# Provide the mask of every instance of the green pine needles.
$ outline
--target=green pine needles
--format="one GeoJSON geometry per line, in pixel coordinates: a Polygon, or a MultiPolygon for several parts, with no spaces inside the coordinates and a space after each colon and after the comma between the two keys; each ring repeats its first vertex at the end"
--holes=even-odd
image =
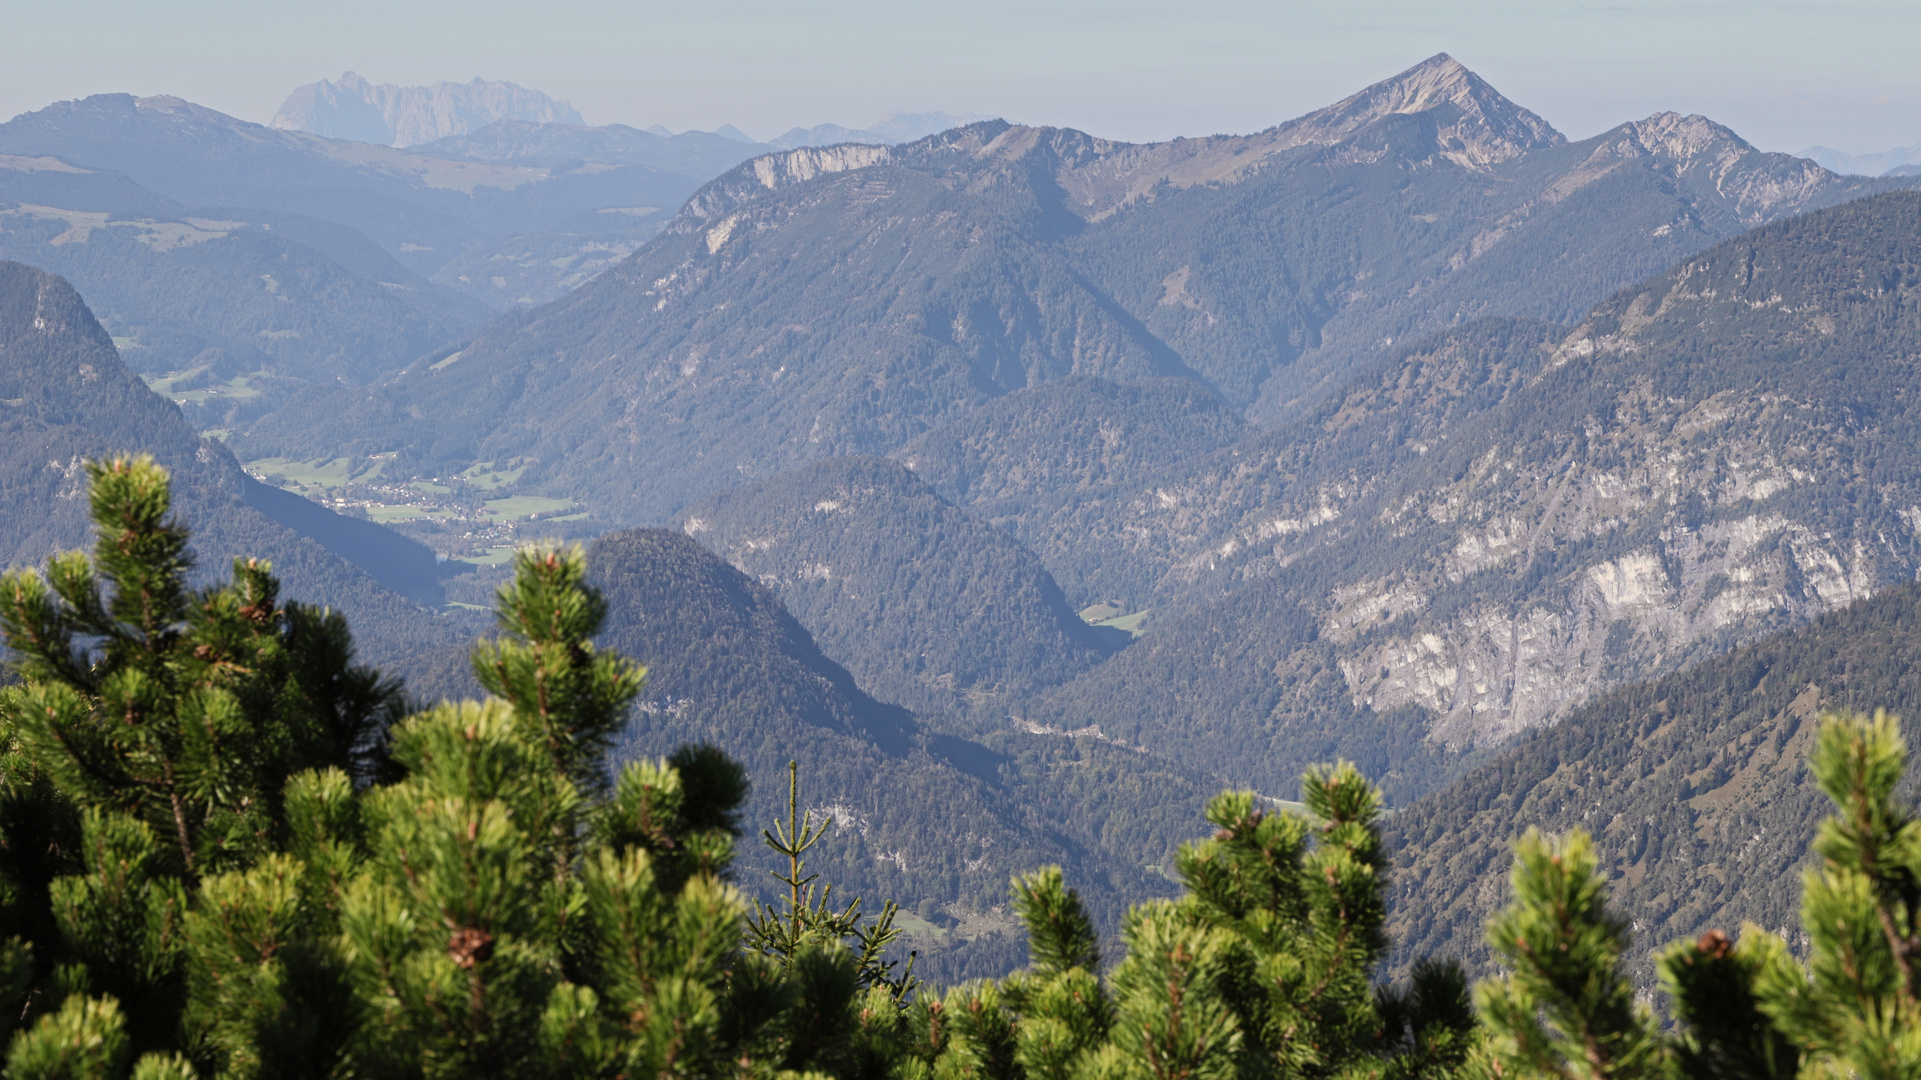
{"type": "Polygon", "coordinates": [[[1738,942],[1719,930],[1669,947],[1660,958],[1661,977],[1678,1024],[1668,1031],[1637,1001],[1619,966],[1628,931],[1605,907],[1606,889],[1589,840],[1581,831],[1554,842],[1531,833],[1517,846],[1513,905],[1489,924],[1490,941],[1512,973],[1479,989],[1482,1018],[1491,1033],[1490,1062],[1506,1074],[1594,1080],[1613,1076],[1772,1080],[1796,1077],[1921,1078],[1921,1006],[1917,1005],[1916,964],[1921,941],[1921,826],[1894,792],[1907,767],[1907,751],[1895,719],[1879,711],[1873,716],[1823,716],[1809,771],[1837,809],[1821,828],[1814,848],[1822,860],[1804,876],[1801,923],[1806,942],[1804,961],[1798,963],[1786,940],[1751,924],[1742,928],[1738,942]]]}
{"type": "Polygon", "coordinates": [[[857,978],[862,988],[884,988],[898,1003],[921,984],[912,974],[915,957],[911,952],[903,970],[896,976],[898,962],[885,959],[885,948],[899,938],[901,930],[893,925],[899,910],[894,900],[885,901],[879,915],[864,923],[861,918],[862,899],[857,897],[843,910],[831,906],[832,883],[816,884],[819,875],[805,873],[805,853],[825,836],[828,824],[816,824],[811,816],[799,812],[799,764],[790,760],[788,814],[786,822],[777,819],[762,835],[765,846],[788,860],[787,873],[770,872],[785,888],[784,911],[757,901],[747,923],[747,947],[776,959],[789,970],[807,950],[844,944],[854,950],[857,978]]]}
{"type": "Polygon", "coordinates": [[[1189,891],[1182,899],[1139,905],[1126,918],[1124,956],[1103,981],[1095,928],[1057,867],[1015,879],[1011,900],[1030,932],[1031,968],[1004,981],[958,987],[941,999],[923,998],[909,1010],[908,1075],[1097,1080],[1203,1080],[1247,1077],[1446,1076],[1465,1062],[1475,1028],[1464,979],[1453,965],[1426,966],[1414,989],[1377,992],[1371,976],[1387,945],[1384,935],[1386,868],[1378,827],[1380,795],[1350,764],[1310,771],[1302,780],[1306,815],[1273,808],[1251,792],[1224,792],[1206,807],[1214,836],[1182,847],[1177,865],[1189,891]]]}
{"type": "Polygon", "coordinates": [[[762,838],[786,863],[772,905],[747,898],[728,878],[749,783],[741,767],[712,746],[686,746],[661,761],[607,761],[646,669],[592,644],[606,611],[578,549],[523,550],[498,598],[499,637],[472,652],[488,700],[408,710],[397,686],[359,665],[343,619],[281,598],[270,566],[241,559],[223,584],[194,587],[187,532],[172,519],[167,473],[143,457],[90,465],[97,547],[0,580],[0,631],[23,683],[0,690],[0,1031],[6,1080],[727,1078],[757,1080],[1277,1080],[1538,1077],[1560,1080],[1921,1080],[1921,820],[1895,795],[1908,761],[1897,723],[1887,715],[1824,717],[1809,772],[1836,804],[1804,882],[1802,951],[1754,926],[1672,945],[1659,961],[1668,1017],[1660,1020],[1622,972],[1630,928],[1608,906],[1605,875],[1585,833],[1517,842],[1511,903],[1487,928],[1505,974],[1473,989],[1457,964],[1422,960],[1405,986],[1378,985],[1388,876],[1378,791],[1348,763],[1308,771],[1298,811],[1248,792],[1223,792],[1205,807],[1213,832],[1178,852],[1185,895],[1130,910],[1108,967],[1095,923],[1057,867],[1016,877],[1010,903],[1029,931],[1031,965],[1007,978],[930,991],[888,951],[900,936],[892,901],[868,918],[805,867],[828,828],[801,809],[798,763],[790,763],[788,812],[762,838]]]}
{"type": "Polygon", "coordinates": [[[224,586],[192,588],[186,531],[171,519],[167,473],[143,457],[91,466],[97,549],[0,579],[0,627],[25,683],[0,693],[0,1018],[9,1077],[141,1078],[773,1076],[798,1070],[856,1073],[873,1060],[866,1017],[899,1012],[891,991],[866,992],[861,958],[836,939],[816,936],[778,959],[745,948],[749,903],[725,878],[748,785],[740,767],[708,746],[610,770],[605,754],[646,674],[637,664],[592,645],[605,611],[578,550],[524,550],[499,598],[500,638],[474,649],[475,670],[492,697],[406,715],[397,687],[354,663],[351,639],[339,616],[281,601],[269,566],[239,561],[224,586]]]}

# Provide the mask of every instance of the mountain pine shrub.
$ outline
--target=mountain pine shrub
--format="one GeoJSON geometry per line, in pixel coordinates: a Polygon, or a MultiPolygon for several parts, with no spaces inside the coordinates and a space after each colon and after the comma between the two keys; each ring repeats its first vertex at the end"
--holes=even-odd
{"type": "Polygon", "coordinates": [[[1030,934],[1031,967],[998,983],[976,983],[952,989],[942,998],[923,997],[911,1007],[908,1076],[1173,1080],[1242,1077],[1447,1076],[1464,1067],[1476,1038],[1466,979],[1453,965],[1424,964],[1407,990],[1376,990],[1372,972],[1384,953],[1386,867],[1378,826],[1380,795],[1350,764],[1312,770],[1302,779],[1306,814],[1271,809],[1251,792],[1224,792],[1206,807],[1216,833],[1182,848],[1176,865],[1189,890],[1181,899],[1136,906],[1125,924],[1126,954],[1103,981],[1094,927],[1057,867],[1015,879],[1012,900],[1030,934]]]}
{"type": "Polygon", "coordinates": [[[1872,1080],[1921,1077],[1921,848],[1921,822],[1894,792],[1907,768],[1907,751],[1895,719],[1880,711],[1873,716],[1823,715],[1809,771],[1836,809],[1821,827],[1814,847],[1821,861],[1804,875],[1801,920],[1806,955],[1798,960],[1784,938],[1749,924],[1736,940],[1718,929],[1669,947],[1660,956],[1661,979],[1672,1006],[1673,1030],[1666,1030],[1635,997],[1619,963],[1628,936],[1624,920],[1605,909],[1606,887],[1588,837],[1578,830],[1556,841],[1531,833],[1517,845],[1512,905],[1489,923],[1489,940],[1510,973],[1481,985],[1476,996],[1488,1030],[1491,1063],[1503,1074],[1586,1080],[1679,1076],[1702,1080],[1785,1080],[1790,1077],[1855,1077],[1872,1080]]]}
{"type": "Polygon", "coordinates": [[[167,472],[142,457],[90,466],[96,550],[0,579],[0,628],[24,682],[0,692],[0,1017],[9,1078],[475,1077],[770,1076],[811,1068],[845,1076],[885,1074],[900,1009],[887,987],[865,988],[860,961],[835,934],[815,934],[778,958],[742,948],[750,906],[725,878],[747,787],[743,771],[715,749],[694,746],[609,773],[605,751],[646,675],[643,667],[591,644],[605,611],[577,550],[524,550],[499,598],[499,638],[475,648],[475,670],[493,697],[405,715],[398,687],[354,664],[351,638],[340,616],[281,601],[269,566],[237,561],[226,585],[192,588],[187,531],[172,519],[167,472]]]}

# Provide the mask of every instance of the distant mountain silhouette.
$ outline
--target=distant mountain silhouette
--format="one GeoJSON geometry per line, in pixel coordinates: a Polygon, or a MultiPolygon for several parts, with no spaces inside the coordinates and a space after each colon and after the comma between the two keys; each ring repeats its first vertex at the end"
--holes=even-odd
{"type": "MultiPolygon", "coordinates": [[[[0,157],[52,158],[69,166],[120,173],[148,191],[216,219],[230,219],[234,208],[290,214],[346,226],[378,244],[392,260],[425,279],[464,256],[488,257],[487,248],[513,238],[600,231],[631,233],[633,218],[598,213],[607,208],[646,208],[663,221],[704,180],[764,149],[713,135],[664,139],[627,128],[620,132],[660,144],[658,161],[640,162],[619,155],[632,148],[601,130],[560,123],[506,122],[536,131],[532,146],[558,141],[555,133],[578,133],[601,148],[533,160],[509,154],[505,163],[462,154],[448,143],[476,137],[483,152],[488,144],[516,145],[518,136],[480,133],[437,141],[436,148],[397,149],[254,124],[175,97],[104,94],[48,105],[0,124],[0,157]]],[[[452,273],[435,279],[446,287],[494,304],[552,294],[554,281],[571,275],[563,253],[549,252],[545,278],[492,285],[493,274],[452,273]]]]}
{"type": "MultiPolygon", "coordinates": [[[[363,235],[345,226],[290,213],[231,209],[196,211],[145,189],[120,173],[72,166],[50,157],[0,157],[0,255],[62,275],[80,291],[97,317],[119,341],[128,365],[150,375],[204,370],[205,379],[219,382],[262,371],[305,380],[365,382],[395,370],[485,321],[490,312],[482,303],[438,288],[409,270],[363,235]]],[[[188,391],[196,387],[176,377],[173,388],[188,391]]]]}
{"type": "Polygon", "coordinates": [[[466,83],[437,82],[429,86],[375,85],[349,70],[336,81],[321,81],[294,89],[269,124],[276,129],[302,131],[334,138],[404,147],[471,132],[501,119],[581,125],[586,122],[570,104],[509,82],[475,79],[466,83]]]}
{"type": "Polygon", "coordinates": [[[796,127],[769,141],[769,145],[782,149],[792,149],[805,146],[826,146],[850,142],[877,145],[890,145],[909,142],[944,131],[993,118],[983,114],[967,113],[956,115],[943,112],[923,113],[894,113],[863,129],[848,128],[837,124],[823,124],[808,128],[796,127]]]}
{"type": "Polygon", "coordinates": [[[1914,175],[1913,171],[1921,162],[1921,144],[1872,153],[1852,154],[1822,146],[1812,146],[1800,152],[1799,156],[1813,160],[1834,172],[1845,175],[1888,176],[1914,175]]]}

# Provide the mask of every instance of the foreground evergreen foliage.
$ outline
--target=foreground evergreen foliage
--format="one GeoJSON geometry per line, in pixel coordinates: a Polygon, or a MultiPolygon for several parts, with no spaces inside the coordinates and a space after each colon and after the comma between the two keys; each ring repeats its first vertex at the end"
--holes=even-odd
{"type": "Polygon", "coordinates": [[[1491,1034],[1491,1061],[1505,1073],[1575,1079],[1679,1076],[1709,1078],[1857,1077],[1869,1080],[1921,1077],[1921,987],[1915,962],[1921,952],[1921,821],[1894,797],[1908,760],[1896,720],[1882,711],[1874,716],[1824,716],[1809,771],[1837,809],[1823,824],[1815,847],[1822,861],[1804,874],[1801,919],[1806,963],[1796,961],[1788,940],[1749,923],[1735,940],[1719,930],[1668,947],[1659,963],[1679,1030],[1667,1032],[1635,997],[1620,960],[1628,939],[1624,921],[1604,910],[1605,888],[1589,836],[1578,830],[1557,841],[1531,833],[1518,846],[1513,878],[1515,902],[1489,925],[1490,940],[1513,974],[1481,986],[1477,1001],[1491,1034]]]}
{"type": "MultiPolygon", "coordinates": [[[[500,638],[475,649],[475,668],[493,699],[434,707],[402,720],[398,690],[352,663],[351,642],[339,617],[280,602],[268,567],[242,562],[221,588],[189,589],[186,531],[171,521],[167,474],[147,459],[94,466],[92,496],[100,537],[92,559],[75,554],[0,581],[0,622],[26,681],[0,698],[6,750],[0,761],[0,929],[0,1023],[15,1024],[6,1064],[13,1077],[543,1077],[767,1075],[798,1068],[860,1073],[865,999],[854,956],[836,941],[817,937],[782,959],[741,951],[747,904],[724,880],[746,786],[739,768],[712,748],[687,747],[665,761],[632,763],[609,779],[603,751],[645,678],[642,667],[591,645],[604,613],[577,552],[524,551],[500,600],[500,638]]],[[[878,1008],[898,1012],[882,987],[878,1008]]]]}
{"type": "Polygon", "coordinates": [[[1474,1026],[1463,977],[1451,966],[1424,967],[1409,992],[1375,994],[1370,972],[1388,945],[1383,935],[1385,868],[1377,826],[1379,794],[1349,765],[1309,772],[1302,784],[1308,815],[1265,811],[1251,792],[1224,792],[1206,808],[1217,833],[1182,849],[1177,866],[1190,891],[1182,899],[1138,906],[1124,928],[1128,954],[1101,981],[1093,927],[1056,868],[1017,878],[1012,898],[1030,932],[1031,968],[1001,982],[957,987],[941,999],[923,998],[909,1012],[912,1054],[933,1076],[1136,1078],[1312,1077],[1340,1075],[1442,1076],[1463,1065],[1474,1026]]]}
{"type": "Polygon", "coordinates": [[[356,664],[343,620],[281,599],[268,566],[241,560],[224,586],[190,589],[187,532],[171,519],[167,473],[145,458],[91,466],[96,551],[0,578],[0,626],[23,682],[0,690],[0,1011],[7,1078],[185,1080],[195,1077],[821,1077],[915,1080],[1200,1080],[1256,1078],[1921,1078],[1921,821],[1894,798],[1908,761],[1897,723],[1889,716],[1824,718],[1810,772],[1836,805],[1804,883],[1805,962],[1778,936],[1752,926],[1670,946],[1660,961],[1673,1023],[1658,1021],[1623,972],[1629,927],[1608,909],[1604,875],[1587,834],[1526,835],[1516,846],[1512,903],[1487,929],[1508,974],[1470,990],[1457,964],[1422,961],[1405,987],[1378,987],[1387,882],[1379,791],[1346,762],[1306,773],[1300,811],[1275,808],[1251,792],[1223,792],[1206,807],[1214,835],[1183,846],[1175,863],[1187,892],[1128,913],[1124,956],[1104,972],[1094,920],[1054,866],[1015,878],[1011,902],[1029,931],[1031,965],[1009,977],[930,992],[892,958],[894,904],[863,920],[860,901],[837,907],[804,860],[823,832],[800,808],[797,766],[790,771],[788,814],[763,839],[786,863],[774,905],[748,901],[727,879],[748,784],[738,764],[705,745],[609,771],[606,754],[647,672],[592,642],[607,611],[578,551],[524,550],[499,598],[499,637],[474,649],[474,670],[492,697],[406,713],[398,688],[356,664]]]}

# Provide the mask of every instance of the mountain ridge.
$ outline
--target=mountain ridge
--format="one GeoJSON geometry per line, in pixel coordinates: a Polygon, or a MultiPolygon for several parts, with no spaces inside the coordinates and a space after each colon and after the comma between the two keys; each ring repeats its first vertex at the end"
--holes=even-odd
{"type": "MultiPolygon", "coordinates": [[[[590,579],[608,600],[609,617],[597,641],[649,665],[648,685],[617,751],[623,756],[661,756],[683,742],[708,740],[745,764],[754,783],[749,822],[784,814],[788,762],[799,762],[802,809],[833,822],[808,864],[843,894],[892,898],[910,912],[925,898],[963,920],[963,928],[945,935],[923,924],[912,933],[928,974],[949,980],[1008,971],[1022,963],[1020,939],[1003,906],[1008,876],[1047,862],[1067,865],[1105,936],[1115,935],[1128,900],[1173,893],[1173,884],[1143,865],[1170,858],[1175,846],[1200,827],[1199,806],[1210,792],[1205,781],[1134,752],[1093,740],[998,732],[980,742],[869,695],[843,667],[825,655],[773,592],[679,530],[641,528],[605,535],[588,549],[590,579]]],[[[776,861],[755,844],[741,850],[742,884],[756,890],[776,861]]]]}
{"type": "MultiPolygon", "coordinates": [[[[748,159],[701,187],[643,248],[574,293],[491,330],[374,394],[383,413],[417,410],[434,421],[353,438],[437,469],[503,456],[539,460],[529,478],[618,522],[661,521],[708,493],[836,454],[892,454],[921,433],[1013,390],[1058,377],[1191,378],[1262,425],[1283,425],[1417,337],[1482,317],[1573,320],[1609,293],[1760,222],[1898,184],[1843,180],[1805,161],[1761,153],[1710,121],[1661,115],[1573,144],[1444,54],[1316,112],[1261,133],[1135,147],[1074,131],[986,121],[897,146],[804,147],[748,159]],[[617,464],[644,443],[655,466],[639,472],[617,464]],[[700,437],[724,416],[728,439],[700,437]]],[[[248,434],[312,457],[333,422],[304,403],[248,434]]]]}

